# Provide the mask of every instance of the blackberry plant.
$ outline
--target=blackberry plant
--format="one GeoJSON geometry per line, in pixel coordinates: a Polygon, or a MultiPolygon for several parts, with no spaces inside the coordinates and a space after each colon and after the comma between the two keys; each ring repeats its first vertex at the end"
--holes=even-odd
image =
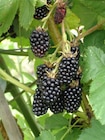
{"type": "Polygon", "coordinates": [[[31,33],[30,40],[30,42],[32,51],[35,55],[35,56],[39,57],[43,57],[48,50],[49,46],[49,36],[47,32],[45,31],[43,30],[45,29],[39,28],[35,30],[31,33]]]}

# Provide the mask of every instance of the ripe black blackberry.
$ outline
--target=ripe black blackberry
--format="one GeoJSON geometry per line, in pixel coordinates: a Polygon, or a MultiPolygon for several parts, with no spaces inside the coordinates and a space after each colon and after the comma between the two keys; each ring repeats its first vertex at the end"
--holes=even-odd
{"type": "Polygon", "coordinates": [[[63,97],[64,96],[60,95],[55,102],[51,103],[50,108],[50,109],[54,114],[61,113],[62,113],[64,109],[64,104],[63,97]]]}
{"type": "Polygon", "coordinates": [[[36,74],[37,72],[37,79],[38,79],[42,80],[46,75],[47,77],[47,72],[52,72],[50,71],[54,68],[53,67],[49,67],[45,64],[42,64],[38,66],[37,69],[36,74]]]}
{"type": "Polygon", "coordinates": [[[66,14],[66,10],[65,3],[59,3],[55,10],[54,18],[54,22],[57,24],[60,24],[63,20],[66,14]]]}
{"type": "Polygon", "coordinates": [[[74,87],[69,87],[66,91],[65,89],[64,96],[64,109],[68,112],[72,113],[78,110],[79,107],[81,103],[81,90],[82,92],[81,86],[78,86],[74,87]]]}
{"type": "Polygon", "coordinates": [[[42,81],[42,85],[40,86],[42,91],[42,99],[46,102],[44,103],[50,104],[56,101],[57,99],[61,94],[60,86],[59,81],[58,79],[54,78],[52,78],[47,76],[45,77],[44,77],[42,81]]]}
{"type": "Polygon", "coordinates": [[[74,75],[76,75],[79,65],[77,60],[76,57],[63,57],[60,63],[58,70],[58,79],[59,79],[61,83],[69,83],[67,84],[71,83],[72,80],[74,75]]]}
{"type": "Polygon", "coordinates": [[[45,31],[43,30],[45,29],[39,28],[41,29],[37,28],[39,29],[34,30],[31,35],[30,38],[30,42],[32,51],[35,55],[35,56],[39,57],[43,57],[48,49],[49,47],[49,36],[47,32],[45,31]]]}
{"type": "Polygon", "coordinates": [[[33,105],[33,110],[34,114],[38,116],[42,115],[46,113],[48,109],[48,106],[44,103],[42,98],[41,97],[41,92],[37,87],[36,92],[34,96],[33,105]]]}
{"type": "Polygon", "coordinates": [[[52,0],[47,0],[47,3],[48,5],[52,3],[52,0]]]}
{"type": "Polygon", "coordinates": [[[40,20],[47,16],[47,15],[49,12],[49,10],[47,6],[45,5],[42,6],[35,9],[35,11],[34,18],[38,20],[40,20]]]}

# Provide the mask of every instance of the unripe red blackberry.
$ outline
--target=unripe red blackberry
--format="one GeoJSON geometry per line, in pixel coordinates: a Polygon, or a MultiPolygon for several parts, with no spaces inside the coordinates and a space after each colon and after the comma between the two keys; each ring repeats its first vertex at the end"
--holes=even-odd
{"type": "Polygon", "coordinates": [[[36,92],[34,96],[33,105],[33,110],[34,114],[38,116],[42,115],[46,113],[48,109],[48,106],[44,103],[42,98],[41,97],[41,92],[37,87],[36,92]]]}
{"type": "Polygon", "coordinates": [[[34,18],[40,20],[47,16],[48,12],[49,14],[49,10],[48,7],[45,5],[42,6],[35,9],[35,11],[34,18]]]}
{"type": "Polygon", "coordinates": [[[63,95],[60,95],[55,102],[51,103],[50,108],[50,109],[54,114],[61,113],[63,112],[64,108],[64,102],[63,95]]]}
{"type": "Polygon", "coordinates": [[[81,86],[77,86],[75,87],[69,87],[66,91],[65,89],[64,96],[64,109],[68,112],[72,113],[78,110],[79,107],[81,103],[81,89],[82,91],[81,86]]]}
{"type": "Polygon", "coordinates": [[[60,95],[61,95],[61,91],[60,87],[59,80],[55,78],[51,78],[46,76],[46,77],[43,78],[41,87],[42,93],[42,98],[45,102],[45,103],[49,104],[55,102],[60,95]]]}
{"type": "Polygon", "coordinates": [[[49,47],[49,36],[47,32],[45,31],[43,30],[45,29],[40,28],[39,30],[39,28],[35,30],[31,33],[30,40],[30,42],[32,51],[35,55],[35,56],[39,57],[43,57],[47,51],[49,47]]]}
{"type": "Polygon", "coordinates": [[[66,10],[65,3],[59,3],[55,10],[54,19],[54,20],[56,24],[60,24],[63,20],[66,14],[66,10]]]}
{"type": "Polygon", "coordinates": [[[58,79],[59,79],[61,83],[71,83],[72,79],[73,79],[74,75],[76,75],[79,65],[77,60],[76,57],[63,57],[60,63],[58,70],[58,79]]]}

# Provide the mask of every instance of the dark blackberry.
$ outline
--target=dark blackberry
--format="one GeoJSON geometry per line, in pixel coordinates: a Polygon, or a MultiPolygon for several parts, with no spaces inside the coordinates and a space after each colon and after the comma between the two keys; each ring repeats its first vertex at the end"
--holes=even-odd
{"type": "Polygon", "coordinates": [[[54,114],[61,113],[62,113],[64,109],[64,104],[63,97],[64,96],[60,95],[55,102],[51,103],[50,108],[50,109],[54,114]]]}
{"type": "Polygon", "coordinates": [[[71,88],[70,86],[66,91],[65,89],[64,96],[64,109],[68,112],[72,113],[78,110],[79,107],[81,103],[81,90],[82,92],[81,86],[78,86],[74,87],[71,88]]]}
{"type": "Polygon", "coordinates": [[[76,57],[79,61],[80,54],[80,50],[78,46],[73,47],[75,46],[71,47],[71,52],[72,54],[76,54],[77,53],[76,57]]]}
{"type": "Polygon", "coordinates": [[[48,7],[45,5],[42,6],[35,9],[35,11],[34,18],[40,20],[47,16],[48,12],[49,14],[49,10],[48,7]]]}
{"type": "Polygon", "coordinates": [[[42,29],[36,29],[38,30],[34,30],[31,35],[30,38],[30,42],[32,51],[35,55],[35,56],[39,57],[43,57],[48,49],[49,47],[49,36],[47,32],[46,32],[42,29]]]}
{"type": "Polygon", "coordinates": [[[46,76],[47,76],[47,72],[52,72],[50,71],[54,68],[50,67],[49,68],[46,64],[42,64],[38,66],[37,69],[37,73],[36,71],[37,75],[37,78],[41,80],[46,76]]]}
{"type": "Polygon", "coordinates": [[[54,21],[56,24],[60,24],[63,20],[66,14],[66,10],[65,5],[63,2],[62,4],[60,4],[56,7],[54,17],[54,21]]]}
{"type": "Polygon", "coordinates": [[[64,57],[63,57],[60,63],[58,70],[58,79],[59,79],[61,83],[71,83],[72,80],[74,75],[76,75],[78,68],[79,67],[78,62],[76,58],[77,57],[66,57],[68,58],[64,57]]]}
{"type": "Polygon", "coordinates": [[[47,3],[48,5],[52,3],[52,0],[47,0],[47,3]]]}
{"type": "Polygon", "coordinates": [[[42,97],[45,102],[45,103],[49,104],[56,101],[57,99],[61,94],[60,85],[59,84],[59,80],[55,79],[56,78],[51,78],[46,76],[45,78],[44,76],[41,87],[42,93],[42,97]]]}
{"type": "Polygon", "coordinates": [[[37,87],[36,92],[34,96],[33,105],[33,110],[34,114],[38,116],[42,115],[46,113],[48,109],[48,107],[43,101],[41,97],[41,92],[37,87]]]}

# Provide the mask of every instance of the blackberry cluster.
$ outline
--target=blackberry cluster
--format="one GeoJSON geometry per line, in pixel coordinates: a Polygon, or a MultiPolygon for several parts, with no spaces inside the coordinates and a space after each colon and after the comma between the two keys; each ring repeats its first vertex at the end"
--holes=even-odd
{"type": "Polygon", "coordinates": [[[63,57],[59,65],[58,69],[58,73],[54,76],[52,72],[54,69],[53,65],[49,67],[48,65],[44,64],[41,65],[37,67],[37,75],[38,81],[36,93],[34,96],[33,107],[33,111],[37,116],[45,114],[47,112],[48,108],[55,114],[63,112],[65,110],[70,113],[76,112],[78,109],[81,103],[81,93],[82,89],[80,83],[81,75],[79,67],[79,58],[80,54],[79,53],[79,48],[75,47],[76,48],[72,47],[70,51],[70,54],[72,55],[66,55],[69,57],[63,57]]]}
{"type": "Polygon", "coordinates": [[[49,36],[47,32],[42,29],[37,29],[33,31],[30,37],[30,42],[32,51],[35,55],[35,56],[39,57],[43,57],[47,51],[49,47],[49,36]]]}
{"type": "Polygon", "coordinates": [[[37,87],[36,92],[34,96],[33,105],[33,110],[34,114],[38,116],[42,115],[46,113],[48,109],[48,107],[43,101],[41,97],[41,92],[37,87]]]}
{"type": "Polygon", "coordinates": [[[77,61],[76,57],[66,57],[68,58],[64,57],[63,57],[60,63],[58,70],[58,79],[59,79],[61,83],[69,83],[67,84],[71,83],[71,82],[73,78],[76,74],[79,66],[79,62],[77,61]]]}
{"type": "Polygon", "coordinates": [[[34,18],[38,20],[40,20],[47,16],[47,15],[49,12],[49,10],[47,6],[45,5],[42,6],[35,9],[35,11],[34,18]]]}
{"type": "Polygon", "coordinates": [[[79,108],[81,101],[81,90],[82,92],[81,86],[77,86],[75,87],[71,87],[67,88],[64,92],[64,108],[67,112],[71,112],[72,113],[76,111],[77,111],[78,107],[79,108]]]}
{"type": "Polygon", "coordinates": [[[60,24],[63,20],[66,14],[66,11],[65,4],[63,3],[59,5],[55,10],[54,18],[54,22],[57,24],[60,24]]]}

